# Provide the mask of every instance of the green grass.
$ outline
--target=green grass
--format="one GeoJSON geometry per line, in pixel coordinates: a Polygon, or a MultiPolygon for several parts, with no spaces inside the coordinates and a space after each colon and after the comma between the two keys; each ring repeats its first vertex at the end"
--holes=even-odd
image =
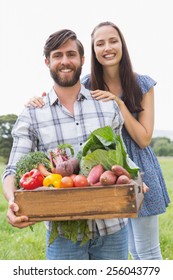
{"type": "MultiPolygon", "coordinates": [[[[1,182],[0,185],[0,260],[45,260],[45,235],[46,231],[44,223],[38,223],[33,226],[34,232],[29,228],[20,229],[10,226],[7,221],[6,216],[7,206],[7,202],[4,197],[2,193],[1,182]]],[[[0,164],[0,173],[1,175],[6,165],[0,164]]]]}
{"type": "Polygon", "coordinates": [[[159,219],[160,237],[160,241],[163,257],[166,260],[173,260],[173,202],[173,157],[160,157],[159,160],[163,173],[166,183],[170,198],[171,202],[168,208],[167,209],[166,213],[162,214],[159,219]]]}
{"type": "MultiPolygon", "coordinates": [[[[0,185],[0,260],[45,260],[45,235],[46,231],[44,223],[38,223],[34,225],[34,231],[32,232],[30,228],[18,229],[13,227],[8,224],[6,219],[7,203],[2,193],[1,182],[0,185]]],[[[171,203],[166,212],[159,217],[160,223],[160,240],[163,259],[173,260],[173,204],[171,203]]],[[[167,186],[171,201],[173,201],[173,157],[158,158],[161,165],[167,186]]],[[[1,163],[0,166],[0,176],[5,168],[5,165],[1,163]]]]}

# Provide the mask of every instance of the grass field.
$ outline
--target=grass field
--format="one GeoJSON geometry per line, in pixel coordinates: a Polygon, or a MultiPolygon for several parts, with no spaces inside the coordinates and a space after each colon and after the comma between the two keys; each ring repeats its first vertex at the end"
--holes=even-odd
{"type": "MultiPolygon", "coordinates": [[[[2,192],[1,183],[0,186],[0,260],[45,260],[45,227],[43,222],[34,225],[34,232],[30,228],[20,229],[14,228],[10,226],[7,222],[6,217],[7,203],[3,196],[2,192]]],[[[173,204],[171,203],[167,210],[165,214],[160,215],[160,240],[163,258],[163,259],[168,260],[173,260],[173,204]]],[[[158,158],[161,165],[167,186],[171,201],[173,201],[173,157],[167,157],[163,158],[158,158]]],[[[0,173],[1,175],[5,167],[3,164],[0,164],[0,173]]]]}

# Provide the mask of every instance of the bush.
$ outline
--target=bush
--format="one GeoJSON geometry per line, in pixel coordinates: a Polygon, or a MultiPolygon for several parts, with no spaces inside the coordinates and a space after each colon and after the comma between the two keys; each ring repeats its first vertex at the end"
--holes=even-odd
{"type": "Polygon", "coordinates": [[[157,138],[153,138],[151,142],[151,147],[152,147],[154,151],[157,156],[173,156],[173,143],[169,138],[163,137],[155,137],[157,138]]]}

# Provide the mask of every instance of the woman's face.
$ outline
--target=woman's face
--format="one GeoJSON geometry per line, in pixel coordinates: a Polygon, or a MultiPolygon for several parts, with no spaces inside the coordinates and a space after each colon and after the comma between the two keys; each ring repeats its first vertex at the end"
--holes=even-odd
{"type": "Polygon", "coordinates": [[[117,66],[121,60],[122,56],[122,43],[119,35],[116,29],[111,26],[102,26],[96,30],[93,36],[94,48],[95,53],[96,57],[100,64],[104,66],[112,66],[116,65],[117,66]]]}

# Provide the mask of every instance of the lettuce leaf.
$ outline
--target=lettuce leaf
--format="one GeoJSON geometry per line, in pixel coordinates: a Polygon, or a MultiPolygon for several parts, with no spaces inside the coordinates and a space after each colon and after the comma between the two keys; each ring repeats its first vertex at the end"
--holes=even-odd
{"type": "Polygon", "coordinates": [[[81,150],[78,154],[78,158],[80,161],[80,172],[87,177],[90,171],[95,165],[102,164],[105,170],[110,170],[112,166],[116,164],[122,166],[131,174],[132,178],[137,177],[139,169],[129,158],[122,141],[120,135],[116,135],[116,134],[110,126],[105,126],[105,127],[94,130],[89,136],[87,140],[83,145],[81,150]]]}

